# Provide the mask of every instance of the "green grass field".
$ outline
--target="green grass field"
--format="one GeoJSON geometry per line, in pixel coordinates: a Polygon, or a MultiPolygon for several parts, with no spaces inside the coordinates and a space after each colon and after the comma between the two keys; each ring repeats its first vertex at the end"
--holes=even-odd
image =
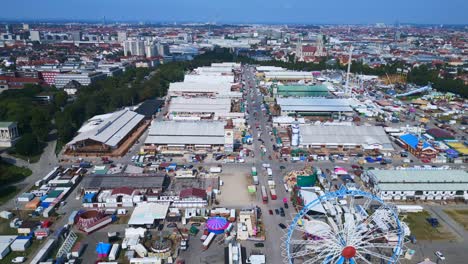
{"type": "Polygon", "coordinates": [[[13,198],[19,190],[15,186],[9,185],[13,183],[18,182],[31,175],[33,173],[28,168],[20,167],[15,166],[0,160],[0,205],[7,201],[13,198]]]}
{"type": "Polygon", "coordinates": [[[468,209],[452,209],[448,210],[444,210],[445,214],[446,213],[454,220],[462,226],[463,226],[465,230],[468,230],[468,209]]]}
{"type": "Polygon", "coordinates": [[[9,155],[13,156],[13,157],[21,159],[25,161],[29,161],[29,163],[34,163],[38,162],[42,154],[42,153],[37,155],[31,156],[25,156],[17,153],[11,152],[10,151],[9,155]]]}
{"type": "Polygon", "coordinates": [[[417,240],[451,240],[456,238],[454,234],[449,231],[440,223],[439,227],[434,228],[428,223],[426,219],[432,217],[429,213],[425,211],[418,213],[408,213],[402,220],[410,226],[411,234],[415,236],[417,240]]]}

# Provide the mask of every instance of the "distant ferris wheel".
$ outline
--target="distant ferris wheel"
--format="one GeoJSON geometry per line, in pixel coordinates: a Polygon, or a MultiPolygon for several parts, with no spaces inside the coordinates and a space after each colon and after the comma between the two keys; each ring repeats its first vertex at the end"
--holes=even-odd
{"type": "Polygon", "coordinates": [[[398,262],[403,250],[405,231],[399,219],[396,208],[392,205],[384,203],[381,199],[369,193],[358,190],[348,190],[344,188],[334,192],[329,192],[307,204],[294,218],[285,235],[283,243],[283,250],[284,262],[290,264],[307,263],[314,264],[319,263],[326,264],[345,264],[366,263],[392,264],[398,262]],[[310,215],[318,206],[326,209],[325,215],[314,217],[310,215]],[[371,214],[367,213],[370,207],[375,208],[371,214]],[[339,199],[342,203],[338,204],[339,199]]]}

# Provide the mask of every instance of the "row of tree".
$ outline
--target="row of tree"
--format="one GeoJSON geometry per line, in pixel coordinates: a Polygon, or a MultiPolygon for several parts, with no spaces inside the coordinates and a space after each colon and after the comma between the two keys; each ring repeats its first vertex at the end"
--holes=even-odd
{"type": "Polygon", "coordinates": [[[51,128],[51,122],[56,111],[57,111],[66,104],[67,96],[63,91],[59,91],[55,89],[46,89],[36,85],[26,85],[25,89],[15,90],[8,90],[0,94],[0,120],[7,121],[16,121],[18,124],[18,129],[22,137],[17,143],[13,151],[21,155],[32,156],[40,154],[44,145],[48,138],[49,132],[51,128]],[[50,104],[40,104],[34,97],[42,92],[47,92],[54,95],[54,101],[50,104]]]}
{"type": "Polygon", "coordinates": [[[408,73],[407,77],[407,81],[419,85],[426,85],[431,82],[432,87],[439,91],[444,92],[451,92],[459,95],[465,98],[468,98],[468,86],[460,79],[455,79],[449,75],[442,76],[443,78],[439,77],[439,69],[430,69],[425,65],[421,65],[421,66],[414,68],[408,73]]]}

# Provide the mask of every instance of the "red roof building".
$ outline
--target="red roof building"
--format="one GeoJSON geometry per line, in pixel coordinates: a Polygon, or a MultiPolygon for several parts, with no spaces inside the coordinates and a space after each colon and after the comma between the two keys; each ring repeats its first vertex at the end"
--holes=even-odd
{"type": "Polygon", "coordinates": [[[113,189],[111,194],[114,195],[126,195],[131,196],[134,190],[135,189],[129,188],[131,187],[127,187],[123,186],[125,187],[121,187],[113,189]]]}
{"type": "Polygon", "coordinates": [[[199,198],[205,200],[206,200],[207,194],[205,190],[197,188],[189,188],[187,189],[181,190],[179,196],[181,199],[192,198],[199,198]]]}
{"type": "Polygon", "coordinates": [[[0,88],[13,89],[19,89],[24,88],[25,83],[26,84],[36,84],[40,85],[44,82],[42,80],[38,78],[22,77],[2,76],[0,76],[0,88]]]}

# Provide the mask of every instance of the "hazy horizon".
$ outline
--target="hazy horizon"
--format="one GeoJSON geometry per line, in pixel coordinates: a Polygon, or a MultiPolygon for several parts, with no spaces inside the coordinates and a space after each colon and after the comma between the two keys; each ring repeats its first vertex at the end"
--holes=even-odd
{"type": "Polygon", "coordinates": [[[25,0],[18,0],[1,3],[8,14],[0,14],[0,21],[67,21],[100,22],[104,20],[111,22],[191,23],[203,23],[262,24],[373,24],[377,23],[394,24],[398,21],[405,24],[442,24],[461,25],[468,24],[468,17],[465,13],[468,9],[468,1],[458,0],[447,0],[442,2],[437,0],[396,0],[387,2],[371,0],[361,0],[347,1],[343,0],[327,1],[320,1],[291,0],[286,2],[278,0],[265,1],[261,0],[226,2],[207,0],[192,1],[188,0],[161,1],[155,0],[72,0],[68,1],[48,0],[41,1],[25,0]]]}

